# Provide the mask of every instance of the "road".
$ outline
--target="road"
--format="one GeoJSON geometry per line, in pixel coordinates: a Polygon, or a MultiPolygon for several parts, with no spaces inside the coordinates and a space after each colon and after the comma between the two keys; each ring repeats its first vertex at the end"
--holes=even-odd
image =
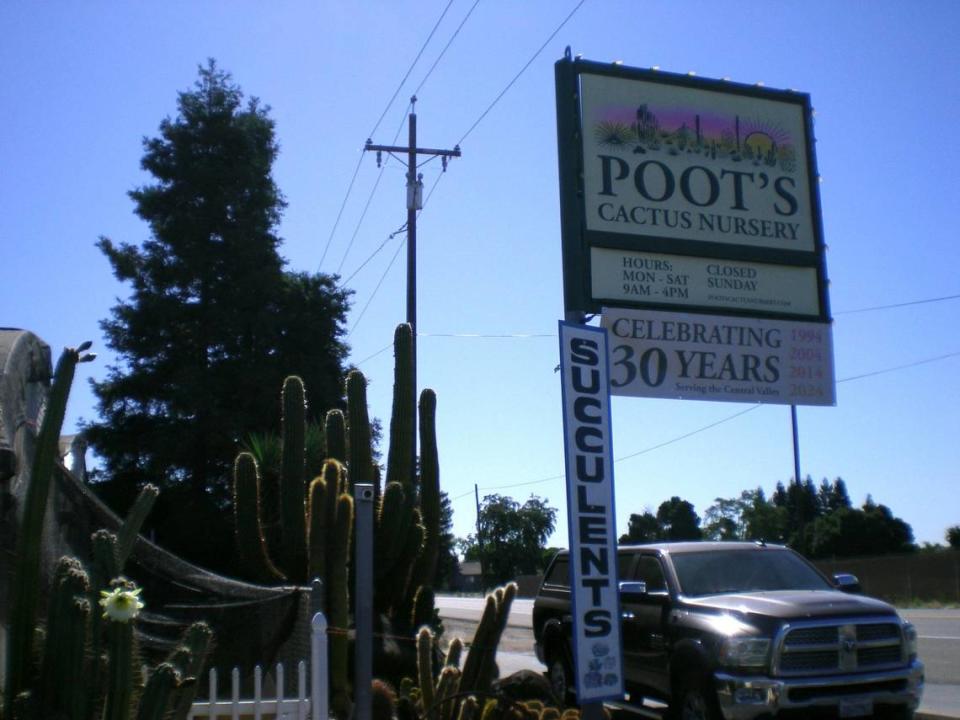
{"type": "MultiPolygon", "coordinates": [[[[926,688],[921,709],[930,715],[960,718],[960,609],[901,609],[901,614],[916,626],[918,633],[918,652],[926,667],[926,688]]],[[[534,655],[532,633],[532,599],[516,599],[512,606],[507,628],[497,658],[502,673],[507,674],[522,669],[544,670],[534,655]]],[[[438,596],[436,602],[450,636],[458,635],[469,641],[482,612],[483,602],[482,598],[438,596]]]]}

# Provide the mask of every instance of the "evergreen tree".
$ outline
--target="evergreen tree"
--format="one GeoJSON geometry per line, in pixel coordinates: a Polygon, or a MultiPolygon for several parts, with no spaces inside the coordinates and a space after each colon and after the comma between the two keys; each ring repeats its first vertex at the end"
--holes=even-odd
{"type": "Polygon", "coordinates": [[[700,519],[691,503],[676,496],[658,506],[657,519],[660,526],[660,537],[668,541],[697,540],[702,539],[702,532],[700,528],[700,519]]]}
{"type": "Polygon", "coordinates": [[[956,525],[948,528],[945,532],[945,538],[952,549],[960,549],[960,525],[956,525]]]}
{"type": "Polygon", "coordinates": [[[270,111],[253,98],[245,102],[241,89],[212,60],[201,70],[194,90],[179,93],[177,117],[161,122],[158,137],[145,139],[142,165],[154,181],[131,192],[136,214],[148,224],[151,236],[140,246],[101,238],[97,245],[107,257],[118,280],[131,285],[131,296],[113,307],[110,318],[101,322],[108,344],[119,357],[102,382],[93,382],[100,419],[84,428],[101,461],[100,493],[121,513],[144,483],[158,484],[163,490],[150,522],[159,542],[197,563],[228,570],[233,548],[229,507],[229,469],[239,443],[256,432],[275,432],[279,421],[279,389],[286,374],[300,374],[307,386],[311,420],[320,421],[326,409],[339,403],[346,349],[342,339],[348,295],[330,276],[285,272],[276,229],[286,204],[270,173],[278,152],[270,111]]]}
{"type": "Polygon", "coordinates": [[[627,532],[618,539],[618,544],[628,544],[650,542],[660,539],[659,533],[660,527],[655,515],[647,511],[642,514],[631,514],[629,518],[627,532]]]}

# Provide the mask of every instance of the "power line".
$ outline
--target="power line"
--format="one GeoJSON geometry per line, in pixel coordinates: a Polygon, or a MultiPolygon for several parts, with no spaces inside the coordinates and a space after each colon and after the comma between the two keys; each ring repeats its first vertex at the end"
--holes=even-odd
{"type": "Polygon", "coordinates": [[[406,223],[404,225],[388,235],[380,245],[375,249],[371,255],[358,266],[351,275],[341,282],[341,286],[345,286],[371,261],[379,254],[389,241],[406,230],[406,223]]]}
{"type": "MultiPolygon", "coordinates": [[[[761,404],[757,404],[684,434],[624,456],[614,459],[615,464],[657,450],[718,426],[765,406],[761,404]]],[[[960,356],[960,351],[958,351],[880,370],[836,380],[837,384],[849,382],[910,368],[942,360],[960,356]]],[[[561,474],[533,481],[508,485],[480,488],[484,490],[495,490],[532,485],[563,479],[565,475],[561,474]]]]}
{"type": "Polygon", "coordinates": [[[346,192],[336,217],[336,219],[329,235],[319,262],[317,267],[322,267],[324,261],[343,214],[360,169],[364,155],[363,149],[361,151],[359,158],[346,192]]]}
{"type": "Polygon", "coordinates": [[[423,78],[415,90],[413,94],[417,95],[425,84],[440,61],[470,17],[480,0],[475,1],[440,53],[423,78]]]}
{"type": "Polygon", "coordinates": [[[954,357],[960,356],[960,351],[957,351],[934,357],[923,359],[909,363],[889,368],[866,373],[837,380],[837,384],[876,376],[935,362],[954,357]]]}
{"type": "MultiPolygon", "coordinates": [[[[449,0],[433,28],[388,102],[373,128],[368,134],[368,137],[372,137],[380,125],[426,48],[454,1],[449,0]]],[[[338,212],[335,222],[325,245],[318,267],[322,266],[350,196],[360,169],[365,152],[361,149],[360,157],[357,164],[338,212]]]]}
{"type": "MultiPolygon", "coordinates": [[[[377,189],[384,174],[389,161],[389,155],[387,159],[381,166],[375,182],[371,190],[353,233],[336,272],[339,274],[344,264],[358,234],[377,189]]],[[[404,111],[404,115],[394,137],[394,142],[398,138],[403,127],[407,110],[411,107],[412,103],[407,105],[404,111]]]]}
{"type": "Polygon", "coordinates": [[[892,304],[875,306],[855,309],[835,312],[836,315],[861,313],[875,311],[905,307],[915,305],[932,303],[960,299],[960,293],[952,295],[923,299],[892,304]]]}
{"type": "Polygon", "coordinates": [[[354,363],[355,366],[359,366],[379,355],[386,351],[394,346],[393,341],[379,350],[366,357],[358,362],[354,363]]]}
{"type": "Polygon", "coordinates": [[[529,67],[586,1],[587,0],[581,0],[549,36],[534,54],[521,69],[481,114],[466,132],[457,144],[462,146],[466,139],[529,67]]]}
{"type": "Polygon", "coordinates": [[[454,1],[455,0],[449,0],[433,28],[414,59],[397,88],[391,97],[380,117],[372,130],[368,133],[368,137],[372,138],[384,118],[409,77],[438,28],[454,1]]]}
{"type": "Polygon", "coordinates": [[[380,288],[386,277],[392,267],[405,243],[405,241],[398,245],[398,247],[386,268],[380,278],[370,297],[351,328],[347,334],[348,338],[356,329],[380,288]]]}
{"type": "MultiPolygon", "coordinates": [[[[482,338],[557,338],[556,333],[514,333],[492,334],[470,333],[417,333],[424,337],[467,338],[473,339],[482,338]]],[[[933,303],[960,299],[960,294],[915,300],[899,303],[833,312],[835,315],[860,313],[872,311],[878,311],[916,305],[933,303]]]]}

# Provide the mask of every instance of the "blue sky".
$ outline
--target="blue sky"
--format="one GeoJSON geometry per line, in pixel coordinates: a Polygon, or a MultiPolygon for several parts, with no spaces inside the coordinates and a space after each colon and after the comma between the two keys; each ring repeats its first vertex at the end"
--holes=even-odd
{"type": "MultiPolygon", "coordinates": [[[[456,535],[466,535],[474,523],[473,486],[524,500],[533,492],[561,509],[555,545],[566,541],[556,324],[562,307],[553,66],[568,45],[586,58],[802,90],[812,96],[832,306],[838,401],[835,408],[799,408],[801,472],[815,479],[842,477],[857,505],[870,494],[912,525],[918,541],[942,542],[946,527],[960,523],[957,403],[960,399],[960,343],[956,333],[960,288],[956,220],[960,150],[954,121],[960,110],[960,54],[956,42],[960,5],[953,2],[692,2],[587,0],[549,41],[579,0],[454,0],[393,104],[387,105],[449,1],[124,3],[7,1],[0,5],[0,249],[0,324],[32,330],[55,349],[91,338],[101,356],[83,369],[71,400],[66,429],[96,414],[85,376],[101,377],[111,359],[97,324],[129,289],[117,283],[94,243],[100,235],[134,243],[148,237],[125,192],[149,180],[139,168],[142,137],[155,135],[161,119],[175,112],[176,92],[192,87],[198,66],[214,56],[244,90],[271,105],[281,150],[274,177],[290,203],[280,229],[290,269],[339,272],[356,294],[349,322],[351,357],[369,377],[372,413],[388,418],[392,378],[392,329],[405,318],[403,236],[387,237],[406,221],[403,167],[388,161],[381,175],[363,142],[405,142],[406,101],[416,91],[420,145],[463,148],[440,181],[438,161],[423,167],[429,200],[418,225],[420,383],[437,391],[442,486],[453,499],[456,535]],[[861,313],[856,310],[954,296],[945,300],[861,313]],[[428,71],[469,11],[469,17],[428,76],[428,71]],[[337,226],[335,221],[356,170],[356,178],[337,226]]],[[[789,480],[793,472],[789,408],[767,405],[728,420],[748,405],[614,398],[617,525],[675,494],[690,500],[701,514],[715,499],[789,480]]]]}

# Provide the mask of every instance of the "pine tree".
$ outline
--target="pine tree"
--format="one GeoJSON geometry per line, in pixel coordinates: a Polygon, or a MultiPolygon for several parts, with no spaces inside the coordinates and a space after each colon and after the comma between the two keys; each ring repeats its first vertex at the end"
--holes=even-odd
{"type": "Polygon", "coordinates": [[[341,341],[349,294],[327,275],[286,272],[276,229],[286,203],[270,172],[279,151],[269,110],[254,98],[246,101],[240,88],[211,60],[200,72],[194,89],[179,94],[177,117],[161,122],[158,137],[145,139],[142,165],[154,181],[130,192],[136,214],[148,224],[151,236],[139,246],[101,238],[98,246],[110,262],[117,280],[132,285],[129,300],[118,302],[101,326],[118,359],[102,382],[93,382],[100,419],[84,428],[102,463],[99,491],[121,513],[144,483],[158,484],[163,491],[150,521],[160,543],[194,561],[222,570],[233,552],[229,507],[229,468],[239,444],[254,432],[275,432],[279,416],[277,389],[286,375],[299,374],[306,382],[311,419],[319,421],[327,409],[340,403],[346,345],[341,341]]]}

